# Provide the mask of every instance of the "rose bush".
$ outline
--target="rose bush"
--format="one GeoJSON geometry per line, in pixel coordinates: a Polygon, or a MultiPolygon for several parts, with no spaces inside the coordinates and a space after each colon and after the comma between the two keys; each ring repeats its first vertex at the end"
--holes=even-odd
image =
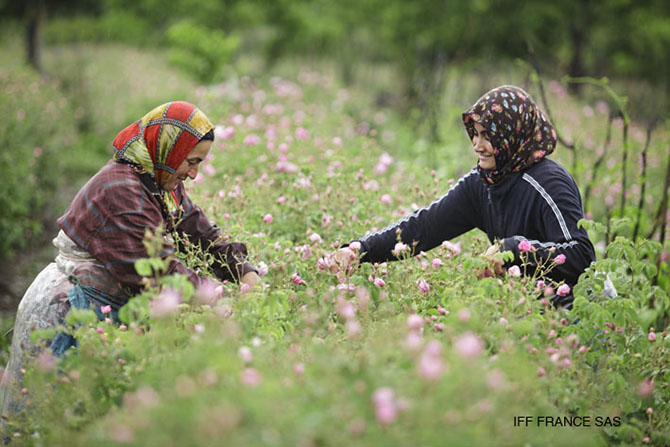
{"type": "MultiPolygon", "coordinates": [[[[196,101],[227,135],[215,141],[207,165],[214,169],[187,187],[208,214],[233,238],[246,241],[254,263],[264,262],[264,286],[242,293],[236,284],[223,285],[228,294],[206,293],[213,299],[201,302],[182,277],[157,279],[145,293],[133,299],[121,313],[124,326],[91,320],[90,315],[79,314],[78,353],[70,352],[55,369],[47,358],[26,368],[26,412],[6,417],[18,440],[30,446],[63,444],[210,445],[222,442],[233,445],[638,445],[643,442],[658,446],[670,444],[669,338],[667,334],[668,293],[654,283],[663,247],[654,242],[628,239],[624,230],[608,245],[604,227],[586,221],[599,248],[600,260],[586,272],[575,290],[574,311],[552,309],[543,294],[567,292],[562,285],[550,283],[539,268],[535,278],[524,277],[519,268],[499,277],[477,278],[487,264],[480,256],[490,243],[477,231],[402,262],[361,266],[333,275],[329,253],[350,239],[385,225],[442,195],[474,163],[464,134],[459,144],[442,148],[449,174],[444,177],[417,163],[403,149],[397,122],[385,112],[370,107],[365,92],[341,89],[328,75],[302,69],[293,80],[244,78],[200,90],[196,101]],[[515,416],[592,416],[593,427],[514,427],[515,416]],[[603,298],[609,279],[619,293],[616,299],[603,298]]],[[[209,267],[195,246],[190,248],[183,261],[206,272],[209,267]]],[[[412,246],[398,246],[399,253],[410,253],[412,246]]]]}

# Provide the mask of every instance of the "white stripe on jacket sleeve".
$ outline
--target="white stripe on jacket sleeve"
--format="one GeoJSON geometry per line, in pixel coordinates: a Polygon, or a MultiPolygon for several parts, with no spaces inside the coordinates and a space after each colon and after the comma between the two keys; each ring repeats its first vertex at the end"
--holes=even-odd
{"type": "Polygon", "coordinates": [[[524,173],[522,178],[534,187],[537,192],[542,196],[551,208],[555,215],[558,221],[560,227],[566,240],[571,241],[572,237],[568,229],[563,216],[557,205],[551,197],[546,191],[533,177],[526,173],[524,173]]]}

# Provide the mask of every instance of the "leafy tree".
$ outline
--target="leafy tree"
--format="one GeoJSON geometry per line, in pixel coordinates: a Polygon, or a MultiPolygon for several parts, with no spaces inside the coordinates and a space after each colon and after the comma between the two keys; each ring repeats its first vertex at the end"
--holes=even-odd
{"type": "Polygon", "coordinates": [[[94,13],[99,12],[102,5],[102,0],[27,0],[19,2],[7,0],[2,0],[0,3],[0,16],[7,17],[24,23],[26,31],[26,48],[27,62],[40,72],[42,68],[41,58],[42,48],[42,37],[46,25],[49,12],[53,11],[57,13],[69,13],[81,11],[93,12],[94,13]]]}
{"type": "Polygon", "coordinates": [[[182,21],[169,28],[167,36],[171,46],[170,58],[172,62],[193,75],[202,82],[210,82],[214,80],[223,66],[229,62],[239,46],[240,42],[238,36],[227,36],[220,30],[213,30],[201,25],[196,24],[189,21],[182,21]]]}

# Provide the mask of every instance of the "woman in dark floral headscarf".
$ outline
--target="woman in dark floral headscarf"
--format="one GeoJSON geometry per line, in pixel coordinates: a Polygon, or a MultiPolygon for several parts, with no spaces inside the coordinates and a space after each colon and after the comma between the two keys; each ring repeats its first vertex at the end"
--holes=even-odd
{"type": "MultiPolygon", "coordinates": [[[[555,150],[557,138],[554,128],[527,92],[515,86],[501,86],[486,93],[470,108],[463,113],[463,122],[478,158],[477,166],[459,180],[442,198],[389,226],[355,240],[354,248],[360,244],[360,260],[364,262],[379,262],[397,259],[396,243],[399,232],[402,243],[411,248],[414,255],[429,250],[446,241],[475,228],[483,230],[493,245],[485,254],[489,257],[501,250],[514,253],[514,260],[504,267],[526,263],[524,271],[532,275],[537,266],[532,260],[548,263],[552,268],[548,274],[559,292],[552,300],[555,305],[570,308],[573,298],[570,291],[580,275],[595,258],[594,250],[585,230],[577,225],[583,214],[581,197],[574,179],[562,165],[546,157],[555,150]],[[534,256],[521,256],[526,251],[534,251],[534,256]]],[[[335,254],[338,263],[347,263],[355,257],[350,244],[335,254]]],[[[503,265],[498,262],[494,265],[496,273],[501,273],[503,265]]]]}
{"type": "Polygon", "coordinates": [[[478,166],[479,174],[486,183],[491,184],[502,181],[512,172],[518,172],[538,162],[554,151],[557,139],[556,132],[543,113],[525,91],[515,86],[502,86],[490,91],[483,96],[469,109],[463,113],[463,121],[472,142],[478,134],[474,126],[478,124],[488,131],[489,140],[495,152],[495,169],[486,169],[478,166]]]}

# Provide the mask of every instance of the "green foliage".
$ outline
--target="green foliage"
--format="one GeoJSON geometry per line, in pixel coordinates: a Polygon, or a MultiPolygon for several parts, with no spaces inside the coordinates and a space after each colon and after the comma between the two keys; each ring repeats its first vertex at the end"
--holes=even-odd
{"type": "Polygon", "coordinates": [[[62,47],[44,53],[44,66],[49,75],[41,76],[25,66],[17,57],[20,48],[17,42],[3,35],[8,40],[0,53],[4,68],[0,70],[0,102],[2,119],[0,138],[3,149],[0,153],[0,171],[3,189],[0,205],[4,211],[0,217],[0,258],[6,258],[15,250],[36,239],[41,232],[44,220],[54,221],[63,211],[79,187],[111,157],[110,144],[118,131],[158,104],[187,96],[194,88],[194,83],[167,64],[163,51],[148,53],[115,46],[92,46],[62,47]]]}
{"type": "Polygon", "coordinates": [[[0,174],[4,191],[0,196],[0,235],[0,257],[9,256],[14,248],[24,246],[26,242],[40,233],[43,226],[42,220],[48,215],[50,204],[53,200],[58,177],[63,165],[63,154],[77,144],[77,134],[72,125],[73,113],[69,100],[59,91],[57,83],[45,80],[28,69],[19,68],[11,70],[0,70],[0,108],[3,112],[0,127],[0,174]]]}
{"type": "Polygon", "coordinates": [[[167,36],[170,47],[170,61],[190,74],[201,82],[210,82],[221,75],[221,70],[229,63],[240,45],[239,37],[232,35],[226,36],[222,31],[213,29],[185,20],[170,27],[167,32],[167,36]]]}
{"type": "Polygon", "coordinates": [[[156,49],[145,51],[130,47],[114,45],[78,45],[72,46],[56,47],[44,54],[44,63],[46,71],[59,80],[63,90],[76,107],[75,122],[84,139],[84,148],[87,154],[98,154],[98,157],[72,157],[77,161],[93,161],[86,169],[88,176],[111,156],[110,145],[118,131],[136,120],[157,105],[178,98],[189,97],[195,89],[195,83],[166,62],[167,51],[156,49]]]}
{"type": "Polygon", "coordinates": [[[82,15],[71,17],[57,17],[49,21],[45,30],[44,37],[45,41],[50,44],[64,44],[86,42],[92,43],[113,42],[132,44],[148,43],[151,38],[155,39],[158,33],[150,26],[147,20],[139,16],[123,11],[114,10],[99,17],[82,15]]]}
{"type": "MultiPolygon", "coordinates": [[[[631,239],[631,219],[605,220],[605,210],[582,223],[602,251],[597,262],[585,272],[577,288],[574,311],[554,310],[538,298],[537,279],[507,276],[477,279],[486,262],[479,256],[490,244],[476,231],[426,254],[395,263],[362,266],[334,276],[325,266],[325,257],[343,242],[387,224],[444,194],[458,175],[470,167],[466,137],[440,145],[441,171],[432,174],[411,145],[405,146],[403,129],[390,112],[373,107],[365,91],[339,86],[330,75],[302,69],[296,79],[234,79],[199,91],[198,103],[226,135],[216,140],[198,181],[189,183],[189,194],[223,230],[227,238],[246,242],[254,263],[269,270],[262,286],[243,294],[236,284],[220,285],[226,294],[205,304],[183,276],[161,277],[166,261],[156,257],[163,240],[159,234],[146,241],[151,258],[136,264],[151,286],[121,309],[122,326],[89,320],[75,330],[80,350],[68,353],[56,369],[42,358],[27,368],[24,384],[31,402],[24,414],[8,419],[26,445],[212,445],[223,439],[232,445],[637,445],[648,436],[650,445],[665,446],[670,439],[669,338],[664,332],[669,312],[667,291],[654,284],[656,262],[664,249],[657,242],[631,239]],[[591,416],[592,427],[513,427],[514,416],[591,416]],[[373,397],[378,390],[392,391],[393,420],[385,422],[373,397]],[[157,308],[169,291],[176,292],[184,303],[158,315],[157,308]],[[440,369],[433,378],[426,371],[426,357],[435,350],[440,369]],[[618,291],[617,299],[604,299],[608,276],[618,291]],[[384,170],[376,168],[384,153],[395,158],[384,170]],[[596,417],[618,421],[617,425],[596,426],[596,417]],[[408,327],[408,316],[416,314],[412,327],[408,327]]],[[[179,239],[186,248],[179,256],[194,269],[207,260],[198,248],[179,239]]],[[[560,104],[569,117],[581,110],[566,101],[560,104]]],[[[582,128],[572,123],[568,130],[579,136],[582,128]]],[[[620,171],[613,165],[611,180],[620,171]]],[[[561,115],[558,124],[571,122],[561,115]]]]}

